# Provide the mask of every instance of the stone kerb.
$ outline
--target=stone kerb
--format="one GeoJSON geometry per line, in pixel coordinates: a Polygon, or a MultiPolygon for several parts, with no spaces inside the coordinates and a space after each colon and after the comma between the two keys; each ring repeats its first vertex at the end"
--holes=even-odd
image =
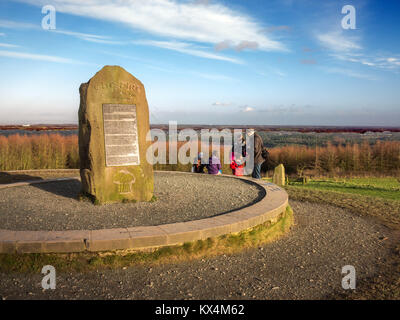
{"type": "MultiPolygon", "coordinates": [[[[262,187],[265,191],[264,197],[256,203],[248,207],[225,214],[204,219],[192,221],[154,226],[143,226],[113,229],[93,230],[47,231],[24,231],[0,230],[0,253],[53,253],[110,251],[117,250],[141,250],[182,244],[182,243],[205,239],[242,231],[269,221],[273,223],[279,220],[281,216],[285,211],[288,204],[288,196],[285,190],[274,184],[263,181],[256,181],[251,179],[228,176],[234,179],[245,179],[262,187]]],[[[8,187],[21,185],[21,183],[8,185],[8,187]]],[[[45,181],[33,181],[29,183],[42,183],[45,181]]]]}

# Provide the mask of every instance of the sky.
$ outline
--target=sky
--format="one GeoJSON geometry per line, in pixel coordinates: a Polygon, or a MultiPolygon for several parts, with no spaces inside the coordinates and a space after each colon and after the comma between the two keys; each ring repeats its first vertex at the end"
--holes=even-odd
{"type": "Polygon", "coordinates": [[[400,7],[399,0],[240,0],[86,0],[1,0],[0,8],[0,124],[53,123],[77,123],[80,84],[86,82],[105,65],[120,65],[144,83],[150,111],[150,122],[154,124],[176,121],[180,124],[386,126],[400,126],[400,21],[397,17],[400,7]],[[48,19],[47,5],[55,8],[55,20],[48,19]],[[351,5],[355,12],[343,10],[344,5],[351,5]],[[343,28],[343,20],[352,28],[343,28]]]}

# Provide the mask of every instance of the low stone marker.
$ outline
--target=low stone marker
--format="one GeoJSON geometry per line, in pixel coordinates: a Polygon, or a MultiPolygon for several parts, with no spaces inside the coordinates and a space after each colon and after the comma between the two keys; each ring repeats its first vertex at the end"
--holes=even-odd
{"type": "Polygon", "coordinates": [[[98,203],[133,201],[150,201],[153,196],[154,183],[153,168],[146,160],[146,150],[151,146],[151,142],[146,140],[146,136],[150,129],[149,122],[149,111],[143,84],[120,66],[106,66],[86,83],[80,85],[79,132],[79,142],[80,172],[82,184],[82,193],[98,203]]]}
{"type": "Polygon", "coordinates": [[[284,186],[285,184],[285,169],[283,165],[284,164],[281,164],[276,167],[275,166],[273,178],[273,183],[280,186],[284,186]]]}

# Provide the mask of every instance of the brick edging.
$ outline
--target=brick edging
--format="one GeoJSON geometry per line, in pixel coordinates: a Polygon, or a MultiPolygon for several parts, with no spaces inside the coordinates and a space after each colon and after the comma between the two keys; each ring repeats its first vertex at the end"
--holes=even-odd
{"type": "MultiPolygon", "coordinates": [[[[22,231],[0,230],[0,253],[53,253],[110,251],[131,249],[135,250],[148,249],[185,243],[242,231],[269,221],[276,222],[285,210],[288,204],[288,195],[285,190],[273,184],[268,182],[223,175],[235,179],[243,179],[259,185],[266,191],[263,199],[248,207],[225,214],[208,218],[193,221],[153,226],[144,226],[124,228],[93,230],[47,231],[22,231]]],[[[42,180],[4,185],[3,188],[30,184],[64,180],[74,178],[60,178],[58,179],[42,180]]],[[[174,173],[190,174],[191,173],[175,172],[174,173]]]]}

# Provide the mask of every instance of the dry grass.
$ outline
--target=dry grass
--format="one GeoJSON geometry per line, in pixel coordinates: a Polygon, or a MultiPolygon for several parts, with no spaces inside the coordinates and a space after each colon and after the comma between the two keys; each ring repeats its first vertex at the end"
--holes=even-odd
{"type": "MultiPolygon", "coordinates": [[[[300,175],[311,171],[315,176],[328,175],[358,175],[366,172],[377,175],[387,174],[396,175],[400,180],[400,142],[396,141],[390,142],[378,142],[373,145],[367,143],[340,145],[336,146],[329,144],[325,147],[287,146],[270,149],[271,160],[264,165],[264,169],[272,169],[274,164],[283,163],[287,173],[300,175]]],[[[25,135],[16,134],[8,137],[0,136],[0,170],[15,170],[63,168],[79,168],[78,140],[77,135],[65,136],[59,134],[25,135]]],[[[155,170],[183,171],[190,171],[192,164],[170,164],[155,164],[155,170]]],[[[203,151],[206,157],[212,152],[210,147],[197,142],[198,151],[203,151]]],[[[225,162],[224,154],[228,155],[230,150],[226,150],[221,146],[216,146],[220,153],[221,164],[225,162]]],[[[229,164],[223,164],[223,173],[230,174],[229,164]]],[[[167,144],[166,157],[168,161],[170,151],[174,146],[167,144]]],[[[178,142],[176,146],[177,150],[185,146],[187,142],[178,142]]]]}
{"type": "Polygon", "coordinates": [[[76,135],[65,136],[58,134],[24,135],[15,134],[7,137],[0,135],[0,170],[6,171],[9,170],[47,169],[79,168],[78,138],[76,135]]]}
{"type": "Polygon", "coordinates": [[[328,174],[332,176],[339,175],[356,175],[360,173],[379,174],[386,173],[391,175],[396,174],[400,178],[400,141],[386,142],[377,141],[377,143],[372,145],[367,143],[359,144],[351,144],[335,146],[329,143],[326,147],[289,146],[278,148],[274,148],[270,150],[271,160],[275,163],[283,163],[287,173],[301,175],[308,171],[317,176],[328,174]]]}

